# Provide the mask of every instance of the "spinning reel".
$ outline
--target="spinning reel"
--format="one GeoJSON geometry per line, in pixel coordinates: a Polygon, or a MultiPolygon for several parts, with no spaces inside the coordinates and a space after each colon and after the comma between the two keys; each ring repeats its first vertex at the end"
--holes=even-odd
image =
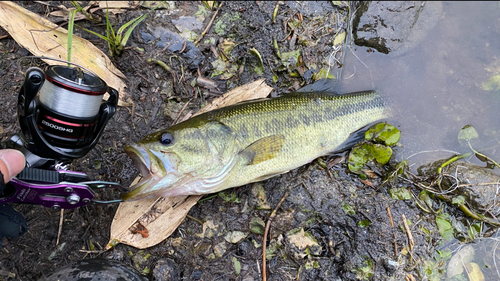
{"type": "Polygon", "coordinates": [[[90,181],[86,174],[67,170],[72,160],[83,157],[96,145],[103,133],[105,126],[116,111],[119,96],[116,90],[108,86],[103,80],[90,70],[72,63],[57,59],[42,57],[33,57],[59,61],[74,65],[75,67],[56,65],[47,66],[44,71],[37,67],[32,67],[27,70],[24,83],[19,93],[17,106],[19,122],[21,130],[19,135],[14,135],[7,146],[20,150],[26,157],[26,168],[15,178],[7,184],[6,194],[0,198],[0,202],[17,202],[41,204],[52,208],[74,208],[88,203],[93,200],[94,194],[92,188],[96,188],[108,186],[117,187],[117,183],[90,181]],[[104,93],[109,93],[108,101],[103,101],[104,93]]]}

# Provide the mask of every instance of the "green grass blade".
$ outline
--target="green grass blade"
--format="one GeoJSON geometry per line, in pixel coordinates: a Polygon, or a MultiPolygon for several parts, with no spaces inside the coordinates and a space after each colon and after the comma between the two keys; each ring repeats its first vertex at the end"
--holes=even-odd
{"type": "Polygon", "coordinates": [[[137,26],[138,24],[144,20],[147,16],[147,13],[139,18],[138,19],[126,32],[122,39],[120,43],[120,49],[124,49],[123,48],[126,44],[132,32],[137,26]]]}
{"type": "Polygon", "coordinates": [[[147,15],[148,14],[145,14],[141,16],[131,20],[123,25],[124,26],[121,26],[117,32],[117,36],[121,36],[126,28],[133,24],[139,20],[139,22],[143,20],[147,15]]]}
{"type": "Polygon", "coordinates": [[[77,1],[70,1],[72,5],[77,9],[75,10],[79,12],[83,11],[83,9],[79,4],[77,1]]]}
{"type": "Polygon", "coordinates": [[[118,38],[121,38],[118,48],[120,49],[118,50],[122,50],[126,44],[132,32],[137,26],[139,23],[143,21],[146,17],[160,6],[164,1],[163,1],[146,14],[143,15],[130,21],[125,24],[118,30],[117,35],[118,38]],[[124,30],[130,26],[125,33],[125,35],[121,39],[123,32],[124,30]]]}
{"type": "Polygon", "coordinates": [[[106,37],[100,34],[93,31],[87,29],[75,24],[78,28],[90,33],[106,41],[110,40],[106,37]]]}
{"type": "MultiPolygon", "coordinates": [[[[75,10],[70,10],[69,14],[68,25],[67,45],[67,61],[70,62],[71,62],[72,42],[73,33],[75,16],[77,11],[75,10]]],[[[68,65],[69,66],[70,66],[69,62],[68,65]]]]}
{"type": "MultiPolygon", "coordinates": [[[[114,29],[109,20],[109,11],[107,7],[106,14],[106,22],[107,30],[108,34],[107,34],[110,41],[115,39],[115,33],[114,29]]],[[[106,4],[107,6],[107,1],[106,4]]]]}
{"type": "MultiPolygon", "coordinates": [[[[116,52],[116,46],[117,46],[115,30],[111,24],[109,20],[109,9],[106,1],[106,22],[107,30],[106,28],[107,34],[107,39],[110,55],[113,56],[116,52]]],[[[116,20],[115,23],[116,25],[116,20]]]]}

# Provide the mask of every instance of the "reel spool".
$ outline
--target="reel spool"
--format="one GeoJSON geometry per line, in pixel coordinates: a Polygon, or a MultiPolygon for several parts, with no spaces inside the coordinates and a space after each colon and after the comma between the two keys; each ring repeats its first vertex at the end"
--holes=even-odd
{"type": "Polygon", "coordinates": [[[104,81],[89,70],[84,70],[80,67],[73,67],[57,65],[52,65],[43,70],[37,67],[33,67],[27,70],[25,81],[20,91],[18,99],[18,113],[21,130],[20,139],[12,140],[37,156],[56,160],[67,161],[82,157],[88,153],[97,143],[101,136],[108,121],[115,113],[118,100],[118,93],[115,89],[108,87],[104,81]],[[103,101],[103,96],[107,92],[110,96],[107,102],[103,101]]]}

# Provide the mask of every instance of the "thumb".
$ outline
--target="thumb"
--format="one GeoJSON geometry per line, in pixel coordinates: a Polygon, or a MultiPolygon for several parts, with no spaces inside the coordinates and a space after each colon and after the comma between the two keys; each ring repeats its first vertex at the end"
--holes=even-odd
{"type": "Polygon", "coordinates": [[[5,184],[9,181],[15,176],[22,171],[25,165],[25,157],[20,151],[12,149],[5,149],[0,151],[0,170],[3,175],[5,184]]]}

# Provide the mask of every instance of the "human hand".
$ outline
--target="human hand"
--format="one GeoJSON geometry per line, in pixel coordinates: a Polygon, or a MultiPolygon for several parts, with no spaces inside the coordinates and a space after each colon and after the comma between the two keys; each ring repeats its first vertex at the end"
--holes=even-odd
{"type": "Polygon", "coordinates": [[[6,183],[23,170],[25,165],[25,157],[20,151],[12,149],[4,149],[0,151],[0,171],[3,176],[3,182],[6,183]]]}
{"type": "MultiPolygon", "coordinates": [[[[2,196],[5,188],[5,184],[23,170],[25,165],[25,157],[20,151],[12,149],[4,149],[0,151],[0,196],[2,196]]],[[[0,204],[0,247],[3,243],[3,237],[15,237],[23,234],[27,229],[26,221],[22,215],[7,204],[0,204]]]]}

